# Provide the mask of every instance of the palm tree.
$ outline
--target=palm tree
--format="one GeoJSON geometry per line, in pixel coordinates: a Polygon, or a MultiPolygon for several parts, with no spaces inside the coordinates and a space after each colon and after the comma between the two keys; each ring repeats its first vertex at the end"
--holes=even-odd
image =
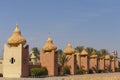
{"type": "Polygon", "coordinates": [[[104,56],[110,53],[105,49],[101,49],[100,51],[100,55],[104,56]]]}
{"type": "Polygon", "coordinates": [[[58,56],[63,54],[63,53],[62,49],[58,49],[57,52],[58,56]]]}
{"type": "Polygon", "coordinates": [[[100,51],[96,51],[96,55],[97,53],[98,58],[102,57],[102,55],[100,51]]]}
{"type": "Polygon", "coordinates": [[[110,55],[110,58],[111,60],[115,58],[114,57],[113,55],[110,55]]]}
{"type": "Polygon", "coordinates": [[[74,49],[78,52],[81,53],[84,48],[84,46],[78,46],[74,49]]]}
{"type": "Polygon", "coordinates": [[[65,64],[71,59],[64,54],[62,54],[58,56],[58,63],[61,67],[62,71],[61,72],[62,76],[64,74],[64,70],[65,64]]]}
{"type": "Polygon", "coordinates": [[[33,51],[35,51],[33,52],[39,55],[39,51],[37,47],[33,47],[32,50],[33,51]]]}
{"type": "Polygon", "coordinates": [[[94,49],[95,51],[95,49],[91,47],[87,47],[86,50],[90,56],[93,51],[94,49]]]}

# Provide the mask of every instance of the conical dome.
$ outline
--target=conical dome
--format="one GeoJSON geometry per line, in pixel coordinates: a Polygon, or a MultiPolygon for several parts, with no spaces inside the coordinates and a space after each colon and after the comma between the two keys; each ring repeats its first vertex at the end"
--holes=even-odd
{"type": "Polygon", "coordinates": [[[22,36],[20,31],[18,27],[18,24],[16,24],[16,26],[15,31],[14,29],[12,36],[8,39],[7,43],[8,41],[8,43],[11,47],[15,47],[19,45],[20,44],[25,45],[26,41],[22,36]]]}
{"type": "Polygon", "coordinates": [[[50,36],[49,36],[45,44],[42,49],[45,51],[49,52],[50,51],[58,49],[57,48],[54,44],[50,36]]]}
{"type": "Polygon", "coordinates": [[[92,52],[90,57],[92,58],[96,58],[97,56],[96,52],[95,51],[94,49],[93,52],[92,52]]]}
{"type": "Polygon", "coordinates": [[[64,54],[69,55],[76,53],[75,52],[75,50],[73,49],[71,44],[69,42],[68,44],[65,50],[64,49],[64,54]]]}
{"type": "Polygon", "coordinates": [[[88,55],[88,52],[84,49],[83,49],[80,55],[88,55]]]}
{"type": "Polygon", "coordinates": [[[109,60],[110,59],[110,55],[109,54],[105,56],[105,59],[109,60]]]}

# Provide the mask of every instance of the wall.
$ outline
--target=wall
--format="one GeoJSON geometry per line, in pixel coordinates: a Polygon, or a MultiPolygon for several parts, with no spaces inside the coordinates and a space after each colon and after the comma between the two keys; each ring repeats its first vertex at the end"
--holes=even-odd
{"type": "Polygon", "coordinates": [[[40,54],[40,61],[41,67],[46,67],[48,71],[48,75],[51,76],[59,75],[58,74],[58,68],[57,59],[57,55],[54,51],[50,52],[46,52],[46,53],[43,51],[41,51],[40,54]]]}

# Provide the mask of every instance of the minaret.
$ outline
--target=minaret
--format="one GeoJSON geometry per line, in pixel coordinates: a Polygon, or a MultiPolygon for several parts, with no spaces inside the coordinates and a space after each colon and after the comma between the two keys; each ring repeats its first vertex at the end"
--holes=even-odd
{"type": "Polygon", "coordinates": [[[80,55],[81,67],[82,69],[88,72],[89,68],[88,53],[84,48],[80,55]]]}
{"type": "Polygon", "coordinates": [[[115,52],[113,50],[112,55],[111,64],[111,68],[112,72],[115,72],[115,52]]]}
{"type": "Polygon", "coordinates": [[[48,38],[45,44],[42,48],[42,49],[40,53],[40,62],[41,66],[46,68],[48,72],[49,77],[50,76],[53,76],[58,75],[58,70],[57,57],[56,51],[57,47],[54,45],[53,41],[49,35],[48,38]]]}
{"type": "Polygon", "coordinates": [[[119,65],[118,54],[117,49],[115,52],[115,68],[118,69],[119,69],[119,65]]]}
{"type": "Polygon", "coordinates": [[[99,57],[98,58],[98,69],[103,70],[105,70],[105,56],[103,55],[99,57]]]}
{"type": "Polygon", "coordinates": [[[7,40],[8,44],[5,44],[4,47],[4,53],[3,68],[3,77],[12,77],[10,78],[17,77],[15,78],[22,77],[27,77],[29,74],[29,70],[27,62],[27,60],[29,53],[29,49],[28,45],[24,47],[25,43],[26,45],[26,40],[22,37],[21,32],[18,27],[18,24],[16,24],[16,26],[15,30],[14,30],[12,35],[11,36],[8,40],[8,42],[7,40]]]}
{"type": "Polygon", "coordinates": [[[108,53],[106,56],[105,54],[105,69],[109,71],[111,69],[110,56],[108,53]]]}
{"type": "Polygon", "coordinates": [[[97,55],[95,51],[94,49],[90,56],[90,58],[89,62],[90,60],[89,64],[89,68],[93,70],[95,73],[98,69],[98,64],[97,55]]]}
{"type": "Polygon", "coordinates": [[[70,58],[71,59],[67,62],[67,66],[70,67],[70,74],[74,74],[72,75],[76,74],[77,66],[76,58],[75,51],[72,47],[73,46],[69,43],[68,42],[66,49],[65,47],[64,54],[67,55],[65,56],[70,58]]]}

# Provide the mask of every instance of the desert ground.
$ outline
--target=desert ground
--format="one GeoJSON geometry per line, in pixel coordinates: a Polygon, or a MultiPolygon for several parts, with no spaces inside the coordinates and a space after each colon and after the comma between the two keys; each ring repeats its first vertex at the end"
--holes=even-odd
{"type": "Polygon", "coordinates": [[[75,75],[61,76],[50,77],[38,78],[0,78],[0,80],[120,80],[120,72],[116,72],[118,73],[107,73],[93,74],[89,74],[79,75],[75,75]]]}

